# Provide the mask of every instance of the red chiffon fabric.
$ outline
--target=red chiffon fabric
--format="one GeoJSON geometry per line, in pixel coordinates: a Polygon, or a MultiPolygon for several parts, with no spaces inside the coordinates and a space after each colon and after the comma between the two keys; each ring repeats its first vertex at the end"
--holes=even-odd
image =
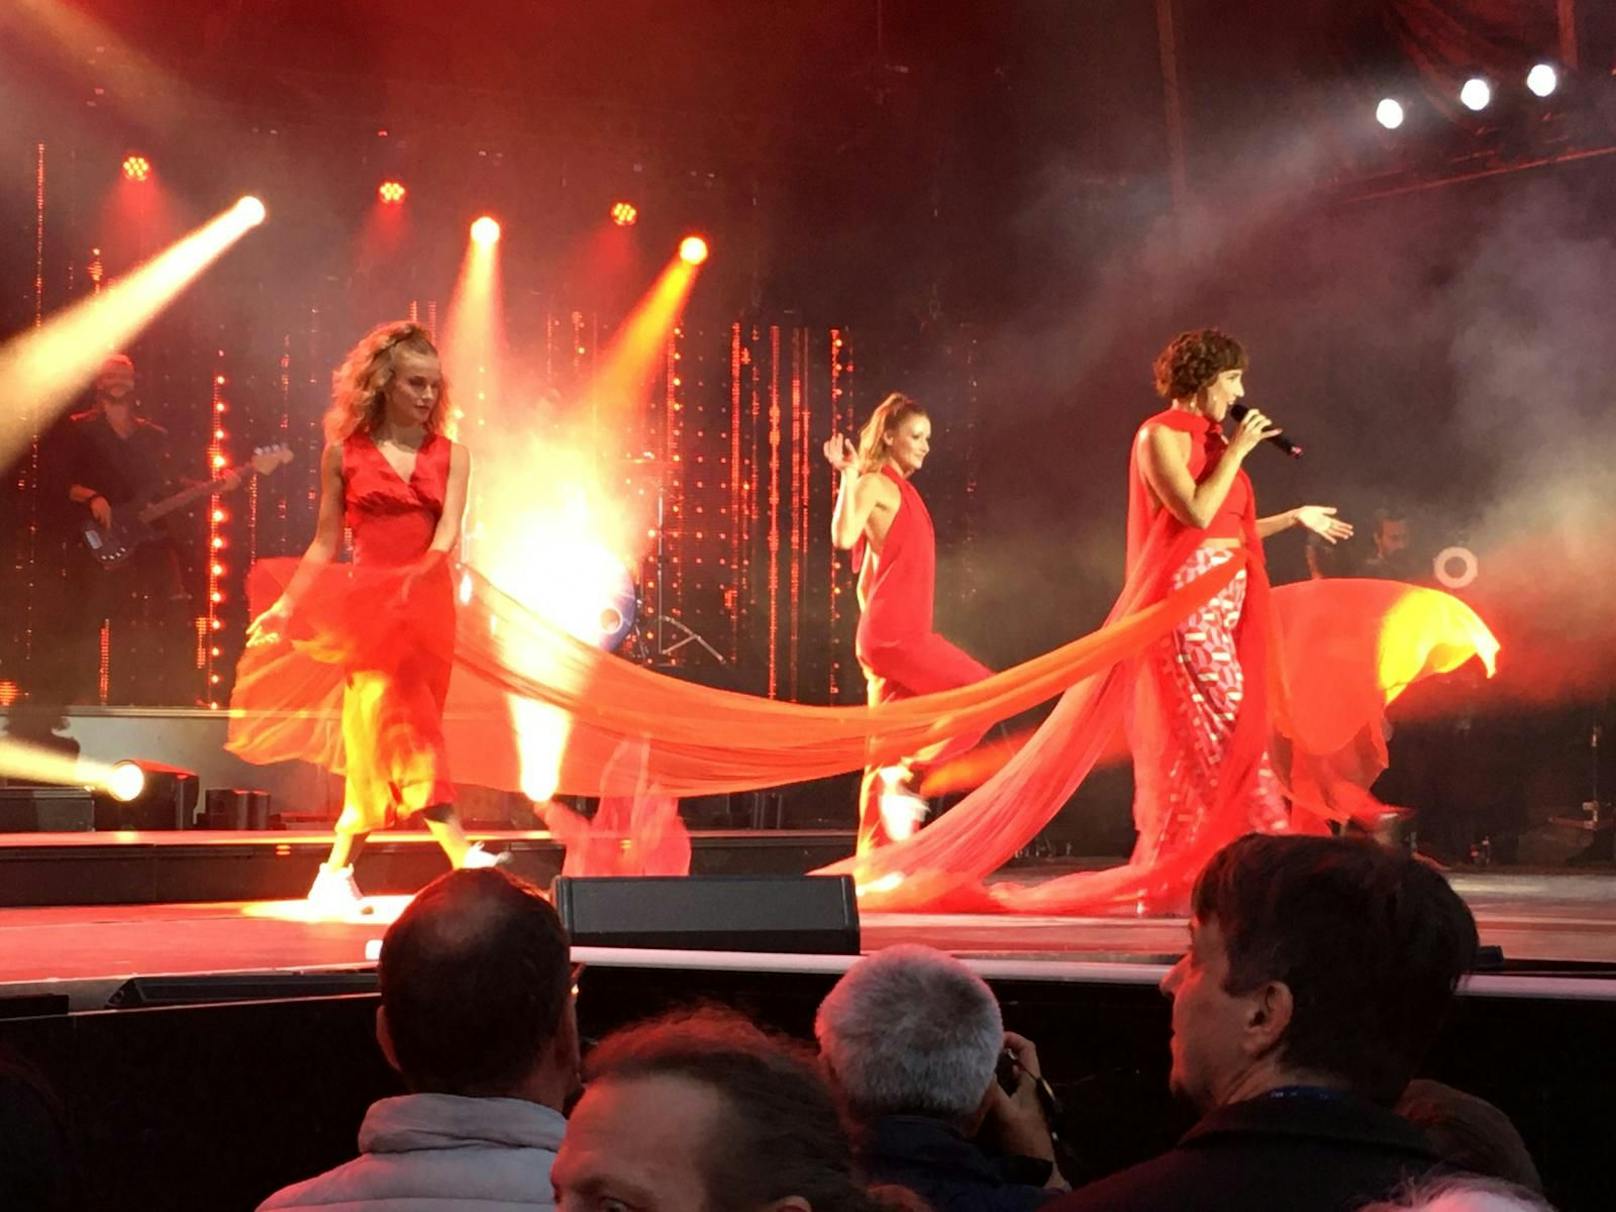
{"type": "MultiPolygon", "coordinates": [[[[554,707],[568,726],[557,769],[546,772],[558,794],[625,796],[660,794],[681,797],[777,786],[891,762],[1025,711],[1147,646],[1225,586],[1239,567],[1223,567],[1106,628],[968,687],[870,707],[815,707],[712,689],[661,675],[583,643],[527,610],[469,568],[454,572],[455,630],[413,629],[410,641],[454,662],[443,725],[457,780],[465,783],[522,791],[525,755],[512,719],[512,701],[554,707]]],[[[357,571],[334,565],[323,569],[307,593],[290,642],[243,652],[232,702],[230,748],[251,762],[305,760],[340,771],[345,765],[339,721],[344,687],[341,656],[366,626],[348,607],[357,571]]],[[[264,560],[255,565],[248,584],[255,610],[274,601],[296,568],[296,560],[264,560]]]]}

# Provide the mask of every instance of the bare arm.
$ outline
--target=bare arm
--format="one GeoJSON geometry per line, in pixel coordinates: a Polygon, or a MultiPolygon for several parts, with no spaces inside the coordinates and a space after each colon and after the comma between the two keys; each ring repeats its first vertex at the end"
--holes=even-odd
{"type": "Polygon", "coordinates": [[[832,518],[832,543],[838,549],[847,550],[855,546],[880,498],[883,478],[879,476],[867,476],[858,471],[855,448],[844,435],[834,434],[824,443],[823,452],[831,467],[840,473],[840,483],[832,518]]]}
{"type": "Polygon", "coordinates": [[[453,551],[459,543],[468,494],[470,467],[470,454],[466,446],[456,443],[451,448],[450,466],[444,506],[427,553],[429,557],[435,554],[447,554],[453,551]]]}
{"type": "Polygon", "coordinates": [[[832,539],[835,547],[846,550],[854,547],[863,533],[882,494],[884,479],[878,476],[862,476],[854,473],[843,476],[832,520],[832,539]]]}
{"type": "Polygon", "coordinates": [[[1259,538],[1265,539],[1273,535],[1295,526],[1298,521],[1295,510],[1289,510],[1282,513],[1258,519],[1256,523],[1256,528],[1259,538]]]}
{"type": "Polygon", "coordinates": [[[1224,503],[1247,454],[1260,442],[1281,431],[1271,426],[1264,415],[1253,408],[1237,427],[1226,451],[1211,474],[1198,485],[1189,472],[1185,438],[1164,426],[1151,426],[1140,437],[1138,455],[1145,481],[1161,504],[1183,525],[1203,529],[1208,526],[1224,503]]]}

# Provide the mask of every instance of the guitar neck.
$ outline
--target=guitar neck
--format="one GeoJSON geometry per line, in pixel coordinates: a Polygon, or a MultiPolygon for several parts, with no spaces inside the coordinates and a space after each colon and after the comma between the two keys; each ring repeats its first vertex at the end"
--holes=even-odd
{"type": "Polygon", "coordinates": [[[235,484],[225,484],[223,476],[187,488],[161,501],[153,503],[141,510],[139,516],[142,522],[152,522],[175,510],[183,508],[196,500],[230,491],[256,474],[256,469],[249,464],[224,472],[227,476],[232,470],[242,478],[235,484]]]}

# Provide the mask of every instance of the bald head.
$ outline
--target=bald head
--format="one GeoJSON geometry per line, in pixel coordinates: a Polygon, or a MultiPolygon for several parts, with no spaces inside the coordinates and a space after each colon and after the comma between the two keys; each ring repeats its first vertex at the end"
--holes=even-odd
{"type": "Polygon", "coordinates": [[[570,966],[568,941],[555,911],[536,888],[498,869],[458,870],[437,879],[420,892],[386,934],[378,967],[382,1004],[394,1059],[407,1082],[414,1090],[467,1095],[508,1095],[526,1083],[570,1023],[570,966]]]}

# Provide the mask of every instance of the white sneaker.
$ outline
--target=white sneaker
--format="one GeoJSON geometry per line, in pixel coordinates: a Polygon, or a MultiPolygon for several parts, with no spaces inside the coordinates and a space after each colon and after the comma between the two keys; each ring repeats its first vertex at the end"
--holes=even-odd
{"type": "Polygon", "coordinates": [[[370,913],[373,909],[365,901],[356,884],[352,864],[337,869],[322,863],[306,898],[311,907],[322,916],[345,917],[370,913]]]}
{"type": "Polygon", "coordinates": [[[901,781],[906,772],[901,767],[885,768],[881,773],[882,785],[878,794],[878,805],[885,832],[893,841],[902,841],[912,836],[930,813],[930,804],[911,790],[901,781]],[[891,777],[894,772],[899,777],[891,777]]]}
{"type": "Polygon", "coordinates": [[[494,855],[485,850],[481,843],[474,843],[467,850],[460,865],[463,868],[475,869],[507,866],[510,860],[510,851],[494,855]]]}

